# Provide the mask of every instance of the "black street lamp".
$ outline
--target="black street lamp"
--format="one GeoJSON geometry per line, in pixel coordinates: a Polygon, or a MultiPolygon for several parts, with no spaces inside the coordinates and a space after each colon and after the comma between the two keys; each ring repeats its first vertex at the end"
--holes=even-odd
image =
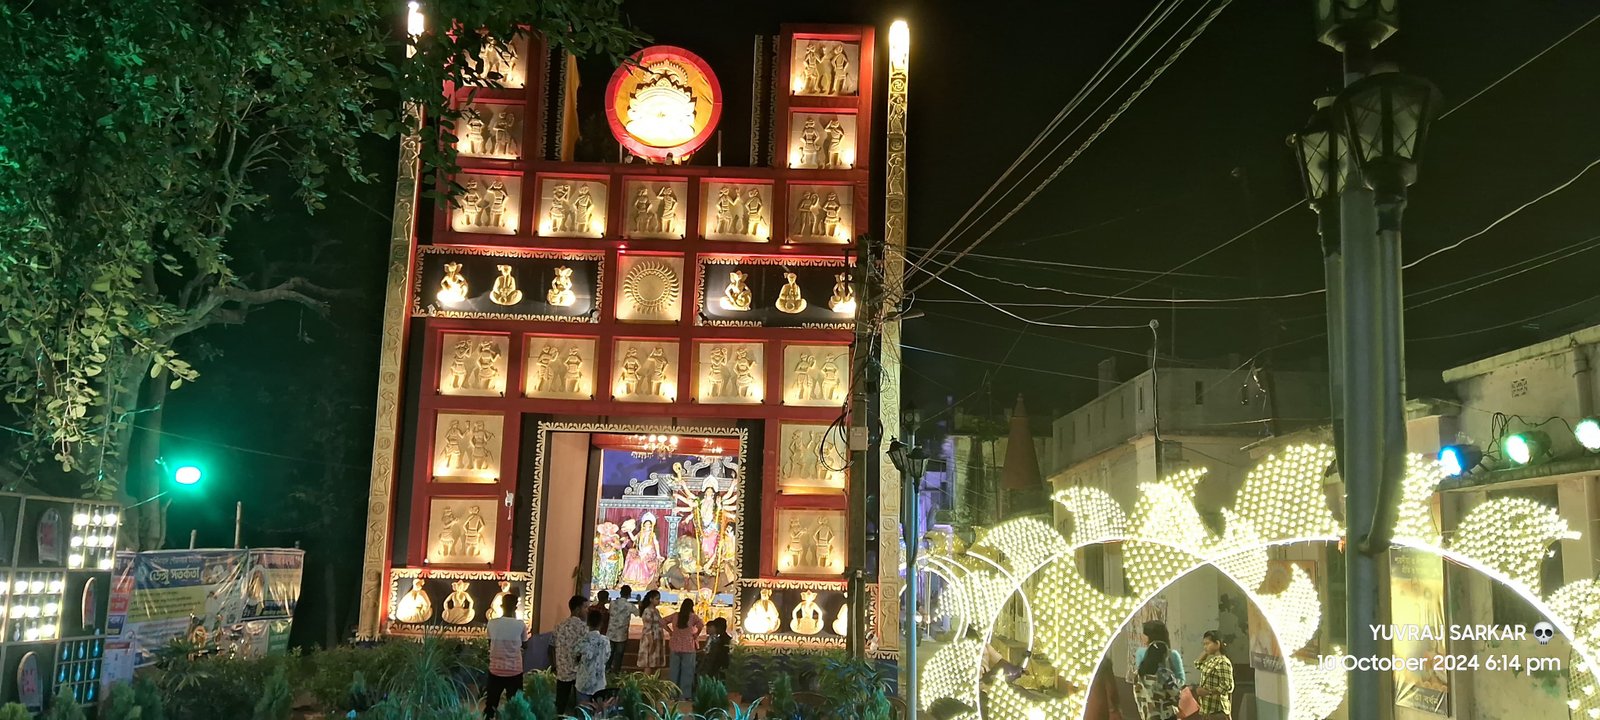
{"type": "MultiPolygon", "coordinates": [[[[920,540],[919,517],[919,493],[928,458],[921,448],[908,446],[897,438],[893,438],[886,453],[901,476],[902,496],[900,512],[905,548],[905,586],[904,645],[902,656],[906,671],[905,696],[909,707],[907,720],[915,720],[919,701],[918,689],[919,671],[917,655],[918,636],[919,582],[917,563],[920,540]]],[[[904,429],[915,429],[916,411],[908,408],[902,415],[902,419],[912,421],[904,429]]]]}
{"type": "Polygon", "coordinates": [[[1345,128],[1351,141],[1353,158],[1368,186],[1375,191],[1380,206],[1404,201],[1406,189],[1417,180],[1417,169],[1441,96],[1436,87],[1425,79],[1388,69],[1377,72],[1352,84],[1343,91],[1338,102],[1345,128]]]}
{"type": "Polygon", "coordinates": [[[1288,138],[1288,143],[1295,152],[1308,206],[1317,214],[1318,230],[1324,255],[1329,363],[1329,385],[1336,456],[1342,460],[1344,375],[1342,371],[1343,309],[1343,267],[1340,207],[1341,196],[1351,181],[1352,166],[1349,154],[1349,142],[1344,133],[1344,124],[1334,106],[1336,98],[1327,95],[1315,101],[1316,110],[1303,128],[1288,138]]]}

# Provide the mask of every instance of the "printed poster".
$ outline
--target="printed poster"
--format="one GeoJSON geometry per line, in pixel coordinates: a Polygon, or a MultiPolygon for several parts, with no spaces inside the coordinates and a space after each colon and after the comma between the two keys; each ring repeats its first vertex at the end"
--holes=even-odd
{"type": "MultiPolygon", "coordinates": [[[[1426,626],[1439,629],[1446,628],[1444,574],[1443,559],[1425,552],[1395,547],[1390,553],[1391,603],[1391,624],[1398,626],[1426,626]]],[[[1393,656],[1425,660],[1420,670],[1398,669],[1394,671],[1396,705],[1445,716],[1449,714],[1450,679],[1446,670],[1435,670],[1433,658],[1444,656],[1448,653],[1445,641],[1441,639],[1396,639],[1393,643],[1393,656]]],[[[1372,632],[1369,628],[1351,628],[1350,632],[1372,632]]]]}
{"type": "Polygon", "coordinates": [[[154,653],[178,639],[193,642],[205,651],[252,657],[285,650],[288,630],[299,597],[304,555],[301,550],[181,550],[118,554],[114,567],[108,619],[107,660],[140,667],[154,663],[154,653]]]}

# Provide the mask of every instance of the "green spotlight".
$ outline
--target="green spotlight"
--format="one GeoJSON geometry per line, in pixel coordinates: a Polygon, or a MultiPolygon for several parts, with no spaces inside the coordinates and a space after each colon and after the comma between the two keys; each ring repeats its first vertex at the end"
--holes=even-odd
{"type": "Polygon", "coordinates": [[[174,472],[174,481],[180,485],[191,486],[196,485],[202,478],[202,471],[198,466],[192,465],[181,465],[174,472]]]}
{"type": "Polygon", "coordinates": [[[1542,457],[1549,452],[1550,444],[1548,436],[1541,431],[1534,430],[1510,435],[1503,440],[1502,445],[1506,458],[1516,465],[1525,465],[1534,460],[1542,457]]]}

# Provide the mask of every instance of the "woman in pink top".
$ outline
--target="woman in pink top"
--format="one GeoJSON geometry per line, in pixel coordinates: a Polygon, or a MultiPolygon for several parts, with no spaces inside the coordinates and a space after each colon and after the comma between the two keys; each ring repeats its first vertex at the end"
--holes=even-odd
{"type": "Polygon", "coordinates": [[[692,696],[696,671],[696,660],[699,638],[704,628],[703,622],[695,612],[693,600],[685,598],[675,616],[669,639],[671,654],[669,666],[669,679],[680,688],[680,699],[689,700],[692,696]]]}

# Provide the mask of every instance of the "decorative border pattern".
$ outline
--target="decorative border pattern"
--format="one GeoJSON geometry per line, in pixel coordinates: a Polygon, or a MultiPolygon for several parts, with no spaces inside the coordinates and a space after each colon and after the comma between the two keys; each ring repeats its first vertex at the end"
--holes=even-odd
{"type": "MultiPolygon", "coordinates": [[[[742,602],[744,589],[801,590],[820,590],[844,594],[847,590],[848,581],[793,580],[781,579],[755,578],[741,580],[735,594],[734,623],[733,631],[738,634],[741,643],[770,647],[793,648],[802,651],[843,649],[846,645],[846,638],[837,636],[805,636],[793,633],[742,633],[744,610],[742,602]]],[[[873,612],[867,612],[866,646],[870,656],[877,658],[898,658],[897,651],[880,649],[878,616],[873,612]]],[[[882,601],[879,584],[867,582],[868,608],[879,607],[882,601]]]]}
{"type": "Polygon", "coordinates": [[[408,103],[405,110],[410,131],[401,138],[390,239],[384,310],[380,347],[380,361],[359,608],[358,639],[375,639],[382,628],[382,592],[392,518],[391,511],[401,408],[400,397],[403,376],[403,353],[409,317],[406,279],[411,272],[412,244],[420,166],[420,107],[408,103]]]}
{"type": "Polygon", "coordinates": [[[486,248],[466,246],[421,246],[417,250],[418,263],[425,255],[461,255],[526,259],[540,259],[597,262],[593,311],[587,315],[573,316],[540,314],[488,313],[441,310],[431,305],[426,308],[419,306],[423,293],[421,272],[415,273],[410,314],[415,317],[427,317],[471,319],[508,320],[539,322],[560,322],[580,324],[598,324],[602,313],[606,271],[606,257],[603,251],[558,251],[486,248]]]}
{"type": "Polygon", "coordinates": [[[399,636],[434,636],[468,638],[486,637],[486,626],[456,626],[439,622],[416,624],[403,624],[395,622],[394,618],[401,595],[401,582],[422,579],[462,580],[475,581],[508,581],[522,586],[518,599],[518,616],[528,625],[531,616],[534,579],[531,574],[518,572],[474,571],[460,571],[405,568],[395,568],[390,571],[387,616],[390,622],[387,634],[399,636]]]}
{"type": "MultiPolygon", "coordinates": [[[[736,510],[738,514],[738,552],[734,561],[742,569],[748,524],[745,520],[747,480],[747,462],[750,438],[748,428],[594,423],[538,422],[534,462],[534,488],[530,505],[530,521],[528,541],[527,572],[533,579],[539,576],[539,543],[542,533],[542,514],[548,453],[547,439],[552,432],[573,432],[627,434],[671,434],[738,438],[740,445],[738,460],[739,475],[737,479],[740,488],[736,510]]],[[[737,628],[740,607],[739,594],[741,579],[735,583],[734,599],[735,623],[737,628]]]]}
{"type": "MultiPolygon", "coordinates": [[[[904,262],[907,239],[907,144],[908,66],[891,58],[886,103],[886,137],[884,247],[884,291],[879,316],[879,422],[882,429],[899,427],[901,406],[900,357],[901,328],[899,321],[886,320],[898,310],[904,291],[904,262]]],[[[898,562],[891,560],[900,556],[900,476],[885,453],[878,453],[880,513],[879,526],[879,584],[892,587],[899,581],[898,562]]],[[[900,644],[900,596],[898,592],[880,595],[878,611],[882,628],[881,643],[884,648],[898,648],[900,644]]]]}
{"type": "MultiPolygon", "coordinates": [[[[855,266],[854,259],[843,256],[828,257],[808,257],[786,258],[782,257],[725,255],[702,255],[697,259],[700,266],[696,271],[694,321],[696,327],[735,327],[758,328],[767,327],[757,320],[740,320],[708,319],[705,314],[705,283],[707,275],[703,268],[712,265],[734,266],[752,265],[803,267],[822,267],[847,270],[855,266]]],[[[853,320],[834,323],[804,323],[798,327],[775,327],[781,330],[806,329],[835,330],[850,330],[855,327],[853,320]]]]}
{"type": "Polygon", "coordinates": [[[752,73],[752,81],[749,158],[751,167],[758,165],[761,150],[760,142],[763,102],[763,86],[762,79],[764,74],[762,70],[763,52],[766,36],[756,35],[753,42],[752,73]]]}

